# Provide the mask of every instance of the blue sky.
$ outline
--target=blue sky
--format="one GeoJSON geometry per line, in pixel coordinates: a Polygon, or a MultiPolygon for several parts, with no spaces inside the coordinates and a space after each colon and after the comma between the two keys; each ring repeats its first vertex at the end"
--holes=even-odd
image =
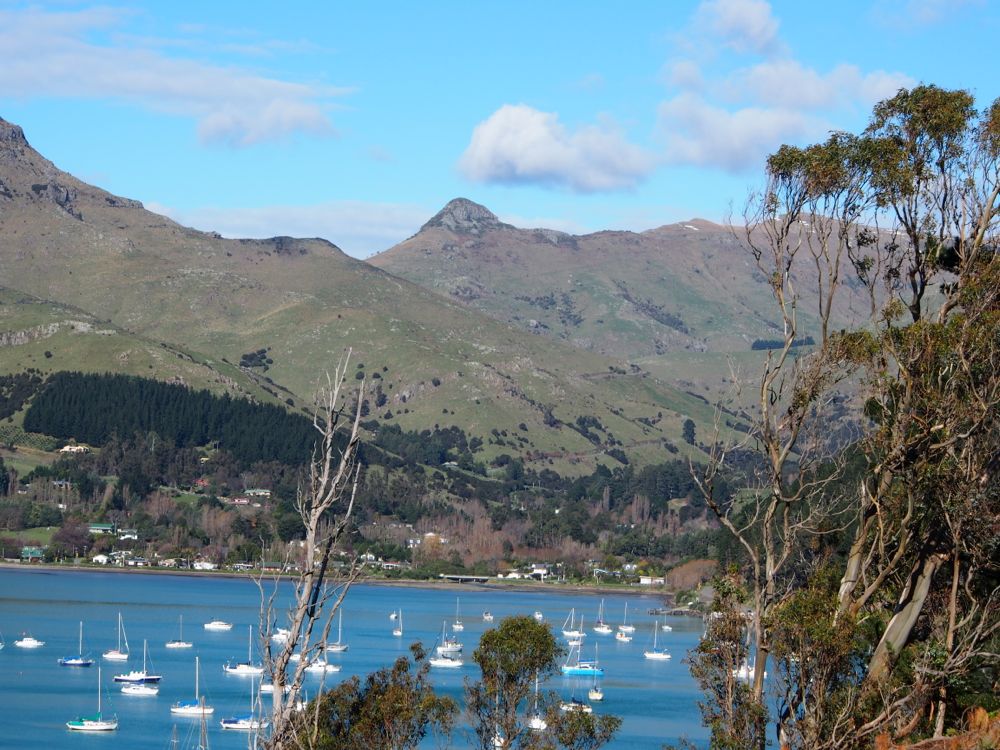
{"type": "Polygon", "coordinates": [[[721,221],[759,179],[764,156],[782,143],[809,143],[834,130],[860,130],[874,102],[918,81],[971,90],[982,107],[1000,95],[994,52],[1000,33],[1000,9],[985,0],[858,0],[834,3],[727,0],[635,2],[413,2],[362,3],[170,2],[91,5],[69,1],[27,4],[0,1],[0,116],[23,126],[31,143],[64,170],[192,226],[233,236],[323,236],[361,258],[411,235],[449,199],[461,195],[482,203],[511,223],[581,232],[603,229],[641,230],[692,217],[721,221]]]}

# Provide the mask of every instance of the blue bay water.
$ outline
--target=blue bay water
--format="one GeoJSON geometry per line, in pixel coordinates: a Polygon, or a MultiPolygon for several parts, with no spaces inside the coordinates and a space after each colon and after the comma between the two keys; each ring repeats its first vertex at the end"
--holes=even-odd
{"type": "MultiPolygon", "coordinates": [[[[170,716],[171,703],[194,696],[194,655],[201,657],[201,689],[216,712],[209,720],[210,747],[221,750],[247,747],[247,734],[221,731],[219,719],[248,710],[251,678],[224,674],[223,663],[246,658],[249,626],[257,623],[260,597],[253,582],[243,579],[0,568],[0,628],[7,645],[0,653],[0,698],[5,726],[0,735],[0,748],[31,746],[55,750],[111,748],[167,748],[175,725],[182,748],[198,727],[198,720],[170,716]],[[57,658],[76,653],[79,622],[84,621],[84,651],[96,659],[115,644],[118,611],[123,615],[131,653],[128,663],[103,662],[104,711],[117,713],[121,726],[117,732],[94,735],[68,732],[65,721],[96,710],[98,668],[60,668],[57,658]],[[158,697],[126,697],[112,681],[114,674],[141,667],[143,638],[147,640],[153,669],[164,676],[158,697]],[[168,651],[163,644],[177,635],[180,614],[184,615],[184,638],[194,643],[194,649],[168,651]],[[21,650],[11,644],[24,631],[45,642],[43,649],[21,650]],[[231,632],[206,632],[201,625],[216,618],[235,623],[231,632]]],[[[673,658],[668,662],[645,661],[642,651],[652,646],[653,618],[645,613],[660,602],[653,596],[605,596],[605,618],[613,627],[620,623],[627,600],[630,620],[637,628],[630,645],[591,632],[600,600],[598,596],[555,592],[517,592],[456,586],[450,589],[357,585],[350,590],[344,608],[344,641],[351,645],[347,653],[329,656],[344,668],[326,677],[327,685],[389,665],[417,639],[431,650],[445,620],[451,623],[460,596],[466,665],[460,670],[431,670],[436,688],[461,702],[464,677],[479,677],[470,657],[481,634],[491,626],[480,619],[484,609],[493,612],[496,624],[505,616],[541,611],[557,633],[571,607],[586,618],[585,658],[592,658],[594,642],[599,643],[605,701],[594,708],[596,713],[612,713],[624,719],[621,729],[610,749],[655,750],[682,737],[705,745],[707,733],[700,725],[697,688],[682,659],[698,642],[702,622],[687,618],[668,618],[673,631],[659,634],[659,646],[669,649],[673,658]],[[393,637],[389,612],[403,610],[404,638],[393,637]]],[[[542,688],[584,699],[592,678],[556,677],[542,688]]],[[[473,745],[464,729],[457,730],[451,746],[459,749],[473,745]]],[[[322,681],[308,676],[306,691],[314,695],[322,681]]]]}

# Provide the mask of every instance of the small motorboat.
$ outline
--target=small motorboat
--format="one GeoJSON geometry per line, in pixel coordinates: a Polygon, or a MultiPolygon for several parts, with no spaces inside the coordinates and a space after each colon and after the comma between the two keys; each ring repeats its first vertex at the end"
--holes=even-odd
{"type": "Polygon", "coordinates": [[[19,639],[14,641],[13,645],[18,648],[28,649],[39,648],[45,645],[45,642],[37,639],[26,633],[19,639]]]}

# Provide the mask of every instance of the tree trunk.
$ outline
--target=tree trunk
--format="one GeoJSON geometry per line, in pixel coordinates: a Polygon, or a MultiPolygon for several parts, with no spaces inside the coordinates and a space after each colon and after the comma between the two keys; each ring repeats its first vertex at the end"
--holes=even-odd
{"type": "MultiPolygon", "coordinates": [[[[949,603],[949,618],[945,646],[947,654],[950,658],[954,644],[957,615],[957,602],[961,563],[957,548],[953,554],[953,561],[952,579],[949,603]]],[[[934,737],[943,737],[946,711],[947,687],[943,684],[939,690],[939,697],[935,725],[934,737]]]]}
{"type": "Polygon", "coordinates": [[[933,577],[947,557],[939,554],[932,554],[915,564],[908,582],[901,595],[894,613],[869,663],[868,679],[876,682],[883,679],[887,674],[892,661],[905,645],[923,607],[933,577]]]}

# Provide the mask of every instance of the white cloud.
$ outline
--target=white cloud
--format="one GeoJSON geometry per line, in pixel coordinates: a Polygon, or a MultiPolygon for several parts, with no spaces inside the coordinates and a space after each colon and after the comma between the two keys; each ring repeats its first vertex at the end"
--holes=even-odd
{"type": "Polygon", "coordinates": [[[51,12],[34,8],[0,13],[0,88],[5,95],[29,97],[54,96],[121,99],[149,109],[196,118],[199,135],[203,141],[245,146],[298,133],[329,135],[334,131],[326,111],[332,98],[347,93],[346,89],[269,78],[241,68],[217,66],[196,60],[170,56],[163,51],[116,36],[116,43],[99,43],[94,39],[114,31],[123,23],[126,13],[106,8],[51,12]]]}
{"type": "Polygon", "coordinates": [[[320,204],[300,206],[275,206],[224,208],[213,207],[179,210],[154,202],[144,203],[149,210],[165,215],[182,224],[206,231],[215,231],[230,238],[266,238],[275,236],[320,237],[333,243],[352,256],[362,258],[390,247],[412,235],[434,212],[428,208],[409,204],[373,203],[358,201],[332,201],[320,204]]]}
{"type": "Polygon", "coordinates": [[[688,51],[694,59],[675,59],[664,67],[664,78],[673,95],[659,106],[659,130],[666,143],[666,157],[670,163],[715,166],[731,172],[760,168],[766,155],[785,143],[798,143],[818,139],[856,119],[859,111],[915,82],[904,73],[879,70],[867,72],[852,64],[839,64],[825,72],[801,63],[779,36],[779,24],[766,0],[706,0],[696,9],[688,26],[688,51]],[[713,54],[721,46],[727,46],[739,54],[719,55],[713,54]],[[761,55],[766,59],[747,64],[747,57],[761,55]]]}
{"type": "Polygon", "coordinates": [[[700,97],[689,93],[684,93],[661,104],[659,112],[661,129],[667,141],[667,157],[673,163],[715,166],[734,172],[761,165],[766,154],[782,143],[820,135],[824,129],[823,122],[795,110],[751,107],[730,111],[710,104],[700,97]]]}
{"type": "Polygon", "coordinates": [[[700,66],[692,60],[678,60],[667,65],[664,71],[664,78],[669,85],[688,90],[701,90],[704,86],[704,79],[700,66]]]}
{"type": "Polygon", "coordinates": [[[840,64],[827,73],[822,73],[793,59],[768,61],[736,71],[723,84],[724,95],[731,101],[750,101],[756,104],[810,110],[824,110],[858,104],[869,106],[897,92],[901,87],[914,85],[913,79],[901,73],[878,70],[865,74],[856,65],[840,64]]]}
{"type": "Polygon", "coordinates": [[[878,0],[872,14],[877,21],[896,30],[902,28],[949,22],[954,22],[961,12],[970,7],[979,7],[985,5],[985,0],[878,0]]]}
{"type": "Polygon", "coordinates": [[[510,184],[535,184],[564,187],[581,192],[609,191],[631,188],[647,176],[655,165],[653,157],[642,149],[626,141],[620,132],[610,125],[586,126],[574,132],[568,131],[555,113],[543,112],[525,105],[504,105],[474,129],[471,140],[459,162],[459,169],[467,177],[475,181],[510,184]]]}
{"type": "Polygon", "coordinates": [[[704,0],[696,11],[694,20],[696,28],[704,29],[721,39],[726,45],[738,52],[751,52],[759,54],[770,54],[779,48],[778,34],[779,22],[771,13],[771,4],[763,0],[704,0]]]}

